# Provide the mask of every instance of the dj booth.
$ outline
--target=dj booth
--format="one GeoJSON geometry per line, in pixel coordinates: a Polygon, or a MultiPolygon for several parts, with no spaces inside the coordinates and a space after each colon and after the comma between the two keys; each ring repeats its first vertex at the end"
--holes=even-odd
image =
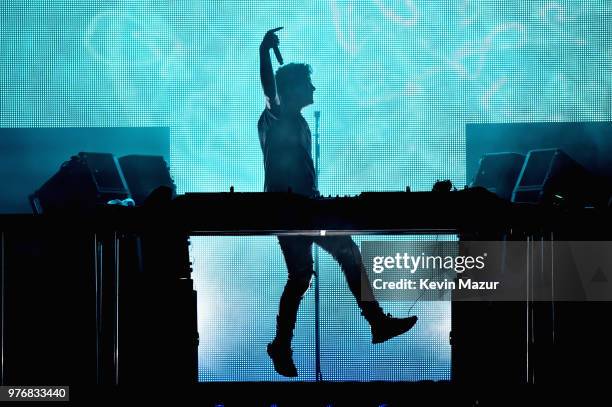
{"type": "MultiPolygon", "coordinates": [[[[328,197],[308,198],[290,193],[196,193],[172,197],[162,194],[140,207],[105,205],[85,211],[58,211],[42,215],[0,215],[2,259],[2,375],[5,383],[139,384],[157,382],[180,384],[197,382],[197,301],[190,274],[189,236],[310,234],[315,235],[351,234],[454,234],[461,240],[505,240],[529,242],[532,247],[549,241],[610,240],[612,217],[608,208],[573,208],[511,203],[482,188],[468,188],[456,191],[424,192],[373,192],[351,197],[328,197]],[[44,334],[46,350],[35,349],[44,334]]],[[[524,302],[452,302],[451,381],[462,383],[541,383],[565,381],[597,381],[599,376],[588,370],[594,361],[610,362],[609,338],[605,325],[610,309],[609,302],[538,301],[528,297],[524,302]]],[[[537,275],[538,265],[525,265],[537,275]]]]}

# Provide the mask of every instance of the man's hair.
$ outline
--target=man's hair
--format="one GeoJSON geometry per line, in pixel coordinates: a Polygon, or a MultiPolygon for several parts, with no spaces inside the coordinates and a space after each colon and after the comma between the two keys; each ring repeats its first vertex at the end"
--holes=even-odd
{"type": "Polygon", "coordinates": [[[287,95],[288,91],[298,83],[307,81],[312,72],[311,66],[304,63],[291,63],[281,66],[276,72],[275,79],[277,88],[279,95],[287,95]]]}

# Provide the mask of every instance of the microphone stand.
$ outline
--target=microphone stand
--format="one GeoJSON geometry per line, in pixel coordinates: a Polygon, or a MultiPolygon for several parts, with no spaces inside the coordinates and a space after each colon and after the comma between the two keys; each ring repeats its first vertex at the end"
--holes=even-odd
{"type": "MultiPolygon", "coordinates": [[[[319,267],[319,248],[316,244],[314,247],[314,263],[315,285],[315,356],[316,360],[315,375],[315,381],[319,382],[323,380],[321,368],[320,347],[320,300],[319,267]]],[[[320,153],[319,131],[320,117],[320,111],[314,111],[315,123],[315,132],[314,136],[315,140],[315,187],[317,191],[319,187],[318,182],[319,171],[320,153]]]]}

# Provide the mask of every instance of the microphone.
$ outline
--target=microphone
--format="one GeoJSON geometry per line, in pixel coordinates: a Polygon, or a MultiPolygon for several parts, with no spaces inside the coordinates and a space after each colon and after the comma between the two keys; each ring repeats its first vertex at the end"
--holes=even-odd
{"type": "Polygon", "coordinates": [[[319,185],[318,180],[320,169],[319,171],[320,153],[320,137],[319,130],[321,111],[314,111],[315,123],[315,163],[314,161],[315,167],[315,185],[318,191],[318,188],[319,185]]]}
{"type": "Polygon", "coordinates": [[[274,33],[284,28],[285,27],[277,27],[277,28],[269,30],[266,34],[266,38],[271,35],[272,36],[276,39],[275,41],[276,45],[272,46],[277,60],[280,65],[283,65],[283,59],[278,47],[278,39],[274,33]]]}
{"type": "Polygon", "coordinates": [[[274,46],[273,48],[274,52],[275,55],[277,60],[280,65],[283,65],[283,59],[279,49],[278,46],[274,46]]]}

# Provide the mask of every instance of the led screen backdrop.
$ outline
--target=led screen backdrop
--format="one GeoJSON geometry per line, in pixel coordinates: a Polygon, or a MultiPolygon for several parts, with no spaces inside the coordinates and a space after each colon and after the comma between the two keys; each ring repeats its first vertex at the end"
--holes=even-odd
{"type": "MultiPolygon", "coordinates": [[[[314,110],[321,111],[322,168],[319,188],[323,194],[354,194],[368,190],[428,190],[436,179],[451,179],[456,186],[465,185],[465,123],[577,121],[611,120],[611,12],[607,1],[382,0],[190,1],[72,1],[2,0],[0,8],[0,127],[165,126],[170,128],[170,166],[180,192],[199,191],[261,191],[264,169],[255,126],[263,105],[258,68],[258,44],[266,30],[280,26],[281,51],[285,60],[312,64],[316,103],[302,111],[312,128],[314,110]]],[[[278,380],[264,351],[273,333],[277,303],[286,274],[279,247],[272,236],[247,238],[193,238],[192,252],[199,298],[200,380],[278,380]]],[[[421,317],[416,328],[406,336],[376,347],[369,344],[369,331],[347,290],[338,266],[322,256],[322,367],[325,380],[437,380],[450,378],[449,303],[419,303],[410,311],[421,317]]],[[[302,380],[314,380],[313,294],[308,292],[300,312],[294,352],[302,380]]],[[[404,316],[411,304],[384,304],[387,311],[404,316]]]]}

